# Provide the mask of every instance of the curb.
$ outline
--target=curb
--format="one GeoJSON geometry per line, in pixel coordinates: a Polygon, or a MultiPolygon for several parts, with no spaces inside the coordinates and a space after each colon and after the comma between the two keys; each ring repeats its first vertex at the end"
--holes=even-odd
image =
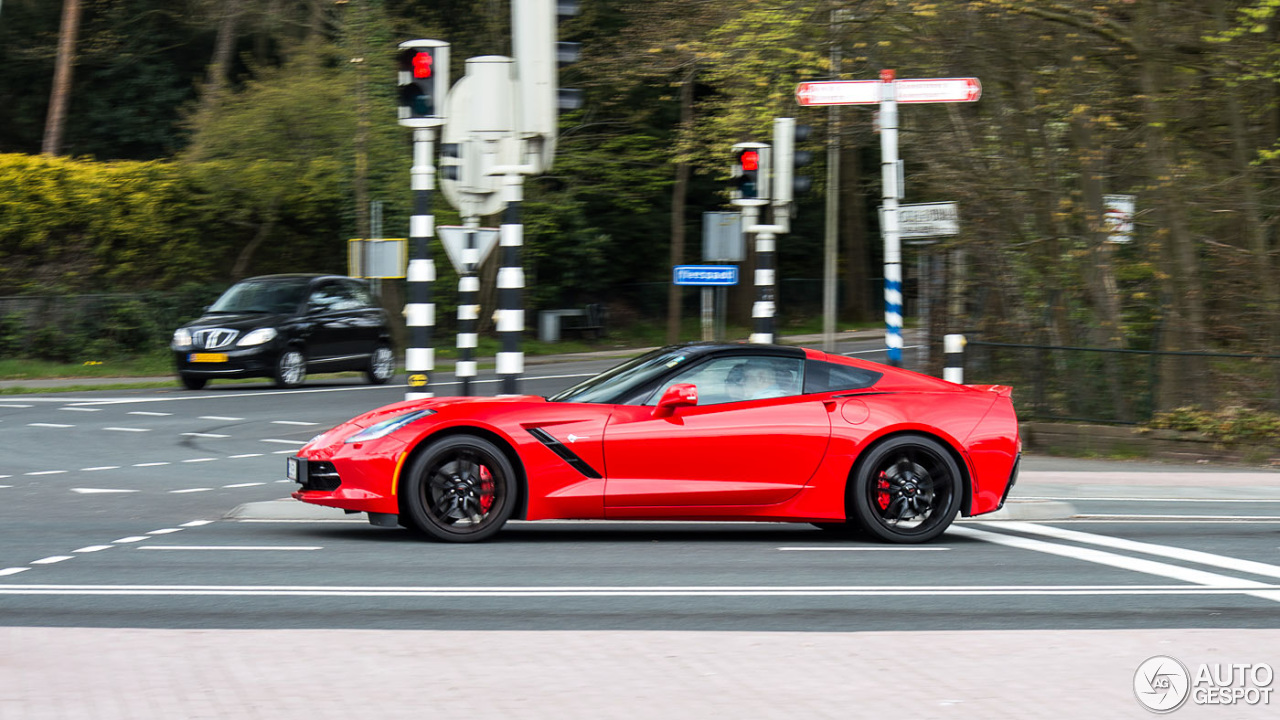
{"type": "Polygon", "coordinates": [[[1065,520],[1069,519],[1076,515],[1076,508],[1069,502],[1054,500],[1022,500],[1010,498],[1002,509],[995,512],[976,516],[972,519],[987,521],[1042,521],[1065,520]]]}

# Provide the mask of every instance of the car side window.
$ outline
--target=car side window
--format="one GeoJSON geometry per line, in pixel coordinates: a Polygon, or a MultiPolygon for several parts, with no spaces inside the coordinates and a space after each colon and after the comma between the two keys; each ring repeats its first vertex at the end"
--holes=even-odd
{"type": "Polygon", "coordinates": [[[309,302],[309,308],[311,312],[320,313],[347,311],[365,307],[353,293],[350,287],[342,283],[336,282],[329,282],[318,287],[311,295],[309,302]]]}
{"type": "Polygon", "coordinates": [[[351,299],[354,304],[352,307],[361,309],[373,307],[374,305],[373,298],[366,285],[356,281],[344,281],[343,284],[351,299]]]}
{"type": "Polygon", "coordinates": [[[645,405],[654,405],[666,389],[675,384],[692,384],[698,389],[698,405],[707,405],[798,395],[803,382],[803,363],[802,359],[758,356],[736,356],[712,359],[682,372],[660,386],[646,401],[645,405]]]}
{"type": "Polygon", "coordinates": [[[842,365],[814,360],[809,360],[806,364],[806,375],[804,383],[805,394],[845,390],[865,389],[872,386],[884,375],[882,373],[858,367],[842,365]]]}

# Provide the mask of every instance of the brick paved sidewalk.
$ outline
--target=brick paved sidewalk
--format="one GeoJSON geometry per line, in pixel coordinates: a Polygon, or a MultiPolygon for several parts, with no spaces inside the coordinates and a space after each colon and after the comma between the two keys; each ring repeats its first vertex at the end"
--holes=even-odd
{"type": "MultiPolygon", "coordinates": [[[[1135,699],[1132,682],[1138,665],[1153,655],[1172,655],[1192,669],[1201,663],[1267,663],[1280,668],[1280,630],[1009,631],[901,633],[467,632],[323,630],[219,631],[100,629],[0,628],[0,717],[4,720],[170,720],[202,718],[270,719],[537,718],[600,720],[610,718],[962,718],[1151,718],[1135,699]]],[[[1188,704],[1174,714],[1178,719],[1275,717],[1276,707],[1213,707],[1188,704]]]]}

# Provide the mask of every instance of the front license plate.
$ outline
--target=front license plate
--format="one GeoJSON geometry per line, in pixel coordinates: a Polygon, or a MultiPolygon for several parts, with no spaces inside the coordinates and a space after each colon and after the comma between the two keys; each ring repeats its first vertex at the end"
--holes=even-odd
{"type": "Polygon", "coordinates": [[[299,478],[299,459],[295,457],[287,458],[287,479],[297,482],[299,478]]]}
{"type": "Polygon", "coordinates": [[[228,361],[228,355],[224,353],[191,353],[188,357],[188,361],[194,363],[222,363],[228,361]]]}

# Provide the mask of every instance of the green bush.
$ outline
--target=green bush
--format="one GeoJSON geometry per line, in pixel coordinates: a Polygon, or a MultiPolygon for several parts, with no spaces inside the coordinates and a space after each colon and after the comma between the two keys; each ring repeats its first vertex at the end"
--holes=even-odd
{"type": "Polygon", "coordinates": [[[1280,414],[1243,407],[1230,407],[1216,411],[1207,411],[1194,407],[1184,407],[1167,412],[1155,414],[1149,424],[1150,428],[1200,432],[1215,440],[1226,443],[1280,443],[1280,414]]]}

